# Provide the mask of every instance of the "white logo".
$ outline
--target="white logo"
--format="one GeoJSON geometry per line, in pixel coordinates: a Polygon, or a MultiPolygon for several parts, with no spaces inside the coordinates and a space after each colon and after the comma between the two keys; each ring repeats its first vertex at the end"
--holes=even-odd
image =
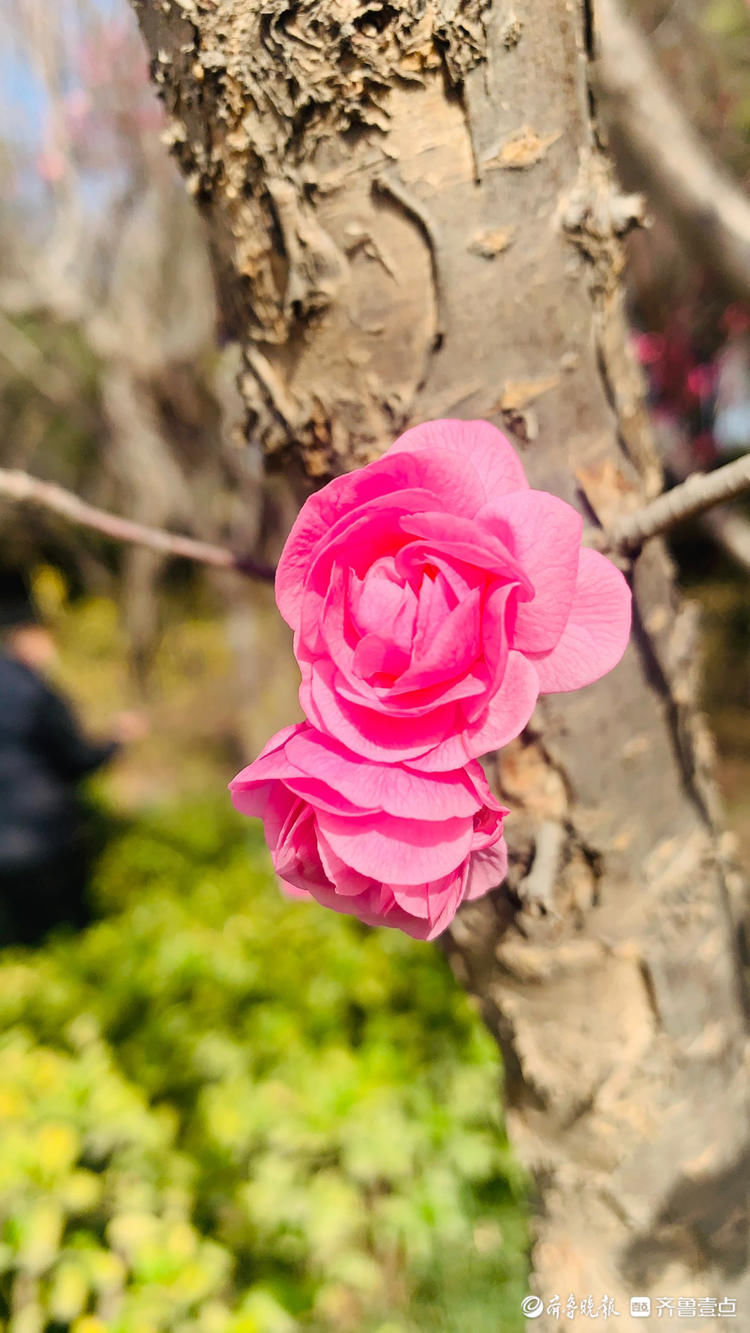
{"type": "Polygon", "coordinates": [[[632,1297],[630,1300],[630,1315],[634,1318],[644,1318],[649,1316],[651,1312],[651,1299],[648,1297],[632,1297]]]}
{"type": "Polygon", "coordinates": [[[544,1303],[542,1299],[536,1296],[530,1295],[523,1299],[521,1303],[521,1310],[527,1318],[535,1319],[541,1316],[544,1310],[544,1303]]]}

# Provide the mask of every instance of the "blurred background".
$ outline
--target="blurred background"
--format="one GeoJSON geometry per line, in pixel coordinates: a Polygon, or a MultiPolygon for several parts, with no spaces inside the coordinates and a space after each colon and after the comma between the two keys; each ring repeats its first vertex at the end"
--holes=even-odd
{"type": "MultiPolygon", "coordinates": [[[[6,614],[2,653],[22,658],[54,699],[68,699],[68,745],[102,744],[69,774],[68,787],[91,771],[72,819],[86,852],[85,911],[52,910],[43,938],[8,920],[0,940],[0,1325],[15,1333],[70,1329],[77,1333],[291,1333],[297,1329],[406,1333],[517,1328],[526,1281],[526,1187],[497,1119],[497,1052],[438,951],[278,897],[260,836],[232,814],[225,784],[296,711],[296,669],[268,582],[193,566],[0,498],[0,571],[26,578],[22,609],[6,614]]],[[[274,561],[296,510],[282,477],[267,477],[239,431],[238,360],[218,321],[207,248],[191,201],[172,164],[134,20],[124,0],[1,0],[2,195],[0,202],[0,465],[58,483],[105,510],[274,561]]],[[[664,466],[673,481],[750,449],[750,308],[720,289],[675,228],[651,206],[647,225],[628,238],[630,315],[664,466]]],[[[717,738],[721,784],[741,855],[750,866],[750,509],[681,529],[672,546],[685,590],[702,606],[706,702],[717,738]]],[[[665,77],[709,148],[742,185],[750,175],[750,17],[744,0],[640,0],[636,15],[665,77]]],[[[614,133],[626,188],[641,189],[638,171],[614,133]]]]}

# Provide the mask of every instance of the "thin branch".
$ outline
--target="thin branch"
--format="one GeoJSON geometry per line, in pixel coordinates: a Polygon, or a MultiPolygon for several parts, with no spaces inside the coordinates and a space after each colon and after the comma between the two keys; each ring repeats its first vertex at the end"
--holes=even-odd
{"type": "Polygon", "coordinates": [[[596,92],[602,97],[604,113],[639,173],[652,202],[670,216],[680,234],[691,245],[700,263],[710,267],[730,290],[741,298],[750,299],[750,203],[732,179],[717,165],[678,105],[656,64],[645,39],[621,9],[620,0],[598,0],[595,6],[597,53],[593,74],[596,92]]]}
{"type": "Polygon", "coordinates": [[[707,474],[696,473],[640,509],[617,520],[605,531],[586,533],[585,540],[600,549],[626,553],[636,550],[648,539],[667,531],[678,523],[704,513],[715,506],[733,499],[750,488],[750,453],[707,474]]]}
{"type": "MultiPolygon", "coordinates": [[[[727,556],[730,560],[750,574],[750,523],[744,515],[735,511],[732,507],[720,505],[698,516],[698,522],[701,528],[708,536],[727,556]]],[[[677,437],[662,429],[656,436],[661,436],[667,474],[674,484],[685,481],[692,473],[689,437],[678,430],[677,437]]]]}
{"type": "Polygon", "coordinates": [[[750,574],[750,523],[742,515],[720,509],[703,514],[702,524],[707,531],[728,557],[743,568],[750,574]]]}
{"type": "MultiPolygon", "coordinates": [[[[97,531],[115,541],[138,544],[171,556],[188,559],[218,568],[232,569],[261,581],[273,581],[276,569],[217,545],[145,525],[92,506],[61,486],[35,478],[20,470],[0,468],[0,495],[20,503],[29,503],[55,513],[80,526],[97,531]]],[[[699,515],[750,490],[750,453],[708,474],[696,473],[640,509],[619,519],[607,529],[587,529],[584,534],[584,544],[600,550],[626,555],[638,549],[645,541],[668,530],[680,522],[699,515]]],[[[725,544],[744,565],[750,561],[750,552],[747,548],[748,528],[743,519],[732,522],[734,516],[726,515],[721,519],[725,544]]]]}
{"type": "Polygon", "coordinates": [[[188,559],[217,568],[233,569],[245,575],[264,581],[273,581],[275,569],[216,545],[138,523],[95,507],[58,485],[35,478],[22,471],[0,468],[0,495],[18,502],[32,504],[53,512],[80,526],[97,531],[116,541],[142,545],[170,556],[188,559]]]}
{"type": "Polygon", "coordinates": [[[80,395],[80,391],[70,378],[55,365],[48,362],[34,341],[0,310],[0,356],[16,374],[27,380],[35,389],[56,407],[68,406],[73,399],[80,395]]]}

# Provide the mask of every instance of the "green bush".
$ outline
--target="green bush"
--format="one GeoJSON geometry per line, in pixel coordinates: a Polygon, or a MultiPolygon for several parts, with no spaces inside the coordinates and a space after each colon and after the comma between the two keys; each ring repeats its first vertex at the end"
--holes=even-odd
{"type": "Polygon", "coordinates": [[[14,1333],[71,1326],[74,1332],[284,1333],[299,1328],[401,1331],[441,1328],[457,1333],[520,1327],[525,1241],[522,1186],[498,1119],[497,1059],[493,1046],[435,950],[388,931],[374,932],[308,904],[286,902],[275,887],[260,836],[224,807],[188,807],[148,818],[112,837],[93,886],[103,917],[81,937],[58,938],[37,953],[6,954],[0,961],[0,1225],[0,1313],[14,1333]]]}

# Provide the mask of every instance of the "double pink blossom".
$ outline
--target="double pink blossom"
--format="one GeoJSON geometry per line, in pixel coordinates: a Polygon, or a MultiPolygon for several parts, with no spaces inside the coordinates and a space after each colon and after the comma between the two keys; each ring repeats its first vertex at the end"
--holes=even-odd
{"type": "Polygon", "coordinates": [[[263,819],[275,869],[286,890],[372,923],[396,926],[419,938],[432,938],[448,926],[461,902],[480,896],[501,881],[507,868],[502,819],[508,813],[493,797],[475,757],[506,744],[524,729],[540,693],[572,690],[598,679],[618,663],[630,630],[630,592],[621,573],[602,555],[581,547],[582,519],[575,509],[550,493],[529,488],[521,463],[506,437],[486,422],[435,421],[406,432],[378,462],[336,479],[307,500],[286,543],[275,581],[278,606],[291,627],[302,678],[299,697],[308,722],[279,733],[231,786],[236,807],[263,819]]]}
{"type": "Polygon", "coordinates": [[[381,765],[349,753],[338,742],[303,723],[278,733],[254,762],[231,783],[232,800],[239,811],[262,819],[274,867],[283,887],[294,896],[315,898],[322,905],[356,916],[368,924],[396,926],[418,939],[432,939],[446,928],[463,900],[479,897],[504,879],[507,852],[502,836],[505,810],[491,793],[480,765],[475,761],[456,771],[433,774],[413,771],[403,765],[381,765]]]}

